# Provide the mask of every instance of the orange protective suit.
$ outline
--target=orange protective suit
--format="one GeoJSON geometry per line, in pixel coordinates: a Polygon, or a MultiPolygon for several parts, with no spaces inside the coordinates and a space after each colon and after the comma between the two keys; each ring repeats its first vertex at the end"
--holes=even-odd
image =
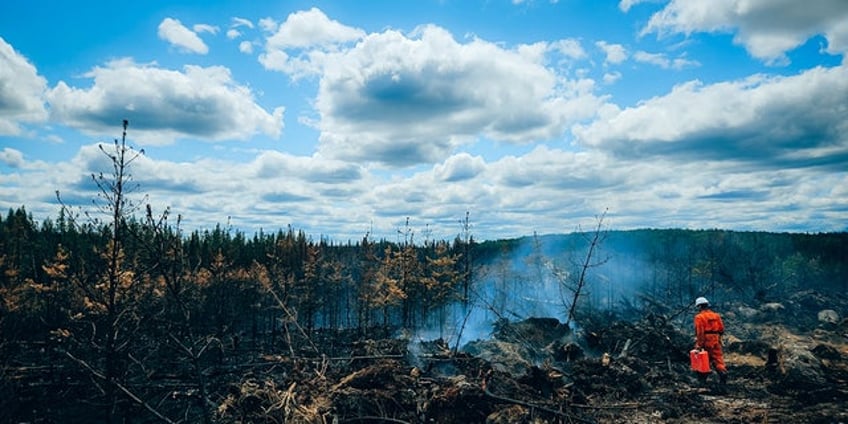
{"type": "Polygon", "coordinates": [[[710,361],[718,372],[723,375],[727,371],[723,358],[721,344],[721,336],[724,330],[724,325],[720,316],[708,308],[704,308],[695,316],[694,321],[696,336],[696,348],[702,348],[708,352],[710,361]]]}

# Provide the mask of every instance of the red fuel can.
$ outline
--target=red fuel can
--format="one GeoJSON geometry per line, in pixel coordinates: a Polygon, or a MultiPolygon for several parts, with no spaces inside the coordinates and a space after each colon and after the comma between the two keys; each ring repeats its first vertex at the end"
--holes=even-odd
{"type": "Polygon", "coordinates": [[[696,372],[703,373],[710,373],[709,354],[704,350],[694,349],[690,351],[690,361],[692,370],[696,372]]]}

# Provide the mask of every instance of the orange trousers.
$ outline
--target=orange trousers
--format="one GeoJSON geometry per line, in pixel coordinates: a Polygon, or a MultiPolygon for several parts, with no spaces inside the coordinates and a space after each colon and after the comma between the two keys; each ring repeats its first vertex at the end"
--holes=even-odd
{"type": "Polygon", "coordinates": [[[719,373],[726,373],[727,369],[724,362],[722,348],[717,336],[714,336],[716,339],[714,343],[709,342],[705,345],[703,347],[708,353],[711,364],[719,373]]]}

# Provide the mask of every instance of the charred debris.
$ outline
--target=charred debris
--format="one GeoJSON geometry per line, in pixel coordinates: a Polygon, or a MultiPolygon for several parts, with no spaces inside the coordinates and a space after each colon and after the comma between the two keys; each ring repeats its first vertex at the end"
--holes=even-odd
{"type": "MultiPolygon", "coordinates": [[[[381,335],[378,329],[368,332],[315,330],[306,341],[306,333],[292,334],[288,341],[295,350],[257,349],[237,343],[211,345],[196,354],[197,364],[182,360],[172,351],[146,352],[145,362],[153,364],[144,378],[125,382],[128,402],[121,405],[124,422],[301,423],[683,423],[687,422],[722,423],[845,422],[848,418],[848,320],[821,311],[847,310],[848,300],[843,296],[825,297],[811,290],[793,294],[784,303],[753,306],[731,303],[724,304],[727,321],[733,323],[724,344],[731,380],[725,388],[716,384],[714,377],[704,385],[690,373],[687,354],[692,344],[687,312],[675,318],[659,312],[622,316],[588,315],[579,328],[570,328],[554,317],[497,321],[489,338],[470,341],[456,351],[446,339],[424,340],[402,333],[381,335]]],[[[65,357],[54,347],[37,348],[18,346],[3,367],[3,416],[21,422],[90,422],[93,413],[107,406],[96,402],[100,384],[81,360],[65,357]]]]}

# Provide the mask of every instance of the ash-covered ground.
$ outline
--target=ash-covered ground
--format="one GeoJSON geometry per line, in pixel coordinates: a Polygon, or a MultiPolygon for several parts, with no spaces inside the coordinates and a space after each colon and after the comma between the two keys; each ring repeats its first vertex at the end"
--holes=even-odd
{"type": "Polygon", "coordinates": [[[726,304],[716,308],[725,319],[724,351],[731,379],[724,387],[713,374],[704,384],[689,370],[688,353],[692,346],[691,311],[675,314],[653,311],[630,311],[631,319],[601,315],[585,317],[576,331],[553,318],[540,317],[511,322],[503,319],[495,323],[490,337],[469,342],[457,350],[447,340],[424,340],[409,336],[373,339],[353,335],[329,337],[337,348],[335,356],[293,358],[281,355],[260,357],[240,381],[230,383],[218,403],[216,422],[391,423],[835,423],[848,422],[848,301],[844,296],[828,297],[809,291],[795,294],[782,303],[726,304]]]}

